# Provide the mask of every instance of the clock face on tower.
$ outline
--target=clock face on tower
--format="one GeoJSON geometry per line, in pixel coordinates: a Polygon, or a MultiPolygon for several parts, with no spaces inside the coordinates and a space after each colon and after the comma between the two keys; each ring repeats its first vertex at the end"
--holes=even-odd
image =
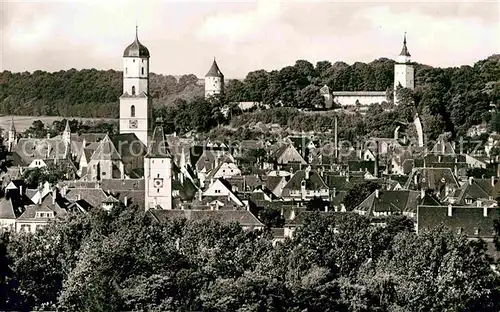
{"type": "Polygon", "coordinates": [[[138,127],[138,123],[137,120],[133,119],[130,119],[129,122],[129,128],[134,129],[135,129],[138,127]]]}
{"type": "Polygon", "coordinates": [[[153,182],[155,188],[161,188],[163,185],[163,179],[161,178],[155,178],[153,182]]]}

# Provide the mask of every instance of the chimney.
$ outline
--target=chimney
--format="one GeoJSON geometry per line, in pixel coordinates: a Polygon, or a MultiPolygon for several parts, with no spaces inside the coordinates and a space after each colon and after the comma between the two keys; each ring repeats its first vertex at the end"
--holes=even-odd
{"type": "Polygon", "coordinates": [[[64,185],[61,190],[63,198],[64,197],[66,197],[67,191],[67,185],[64,185]]]}
{"type": "Polygon", "coordinates": [[[335,198],[336,196],[336,188],[335,186],[332,190],[332,197],[335,198]]]}
{"type": "Polygon", "coordinates": [[[442,161],[442,155],[438,155],[438,162],[441,163],[442,161]]]}
{"type": "Polygon", "coordinates": [[[448,216],[451,217],[452,215],[452,206],[450,203],[448,206],[448,216]]]}
{"type": "Polygon", "coordinates": [[[52,191],[52,204],[55,205],[57,193],[56,189],[54,188],[52,191]]]}
{"type": "Polygon", "coordinates": [[[487,207],[483,207],[483,217],[488,217],[488,208],[487,207]]]}
{"type": "Polygon", "coordinates": [[[376,189],[375,192],[375,197],[378,198],[379,198],[379,189],[376,189]]]}
{"type": "Polygon", "coordinates": [[[20,196],[24,195],[23,194],[23,187],[24,186],[20,185],[19,190],[20,196]]]}
{"type": "Polygon", "coordinates": [[[47,133],[46,138],[49,139],[50,139],[50,133],[47,133]]]}
{"type": "Polygon", "coordinates": [[[348,170],[348,172],[346,174],[346,182],[349,182],[350,175],[348,170]]]}
{"type": "Polygon", "coordinates": [[[326,209],[323,211],[328,212],[328,205],[325,205],[324,209],[326,209]]]}
{"type": "Polygon", "coordinates": [[[202,196],[203,194],[201,190],[202,189],[198,190],[198,200],[201,201],[202,201],[202,196]]]}
{"type": "Polygon", "coordinates": [[[76,194],[77,201],[80,200],[81,200],[81,196],[78,192],[78,194],[76,194]]]}
{"type": "Polygon", "coordinates": [[[414,172],[414,184],[417,185],[418,185],[419,180],[418,182],[418,176],[417,172],[414,172]]]}
{"type": "Polygon", "coordinates": [[[458,177],[458,168],[455,164],[454,169],[454,173],[455,177],[458,177]]]}
{"type": "Polygon", "coordinates": [[[308,180],[309,180],[310,176],[310,166],[308,166],[305,170],[305,179],[308,180]]]}
{"type": "Polygon", "coordinates": [[[422,187],[421,190],[420,199],[423,199],[425,196],[425,191],[422,187]]]}
{"type": "Polygon", "coordinates": [[[494,187],[495,185],[495,176],[492,176],[491,179],[491,186],[494,187]]]}
{"type": "Polygon", "coordinates": [[[127,206],[128,206],[128,199],[126,195],[123,200],[124,205],[127,206]]]}
{"type": "Polygon", "coordinates": [[[374,142],[376,143],[375,160],[374,167],[374,173],[375,177],[378,177],[379,175],[379,143],[378,141],[374,142]]]}
{"type": "Polygon", "coordinates": [[[481,207],[482,205],[482,201],[478,200],[476,202],[477,207],[481,207]]]}
{"type": "Polygon", "coordinates": [[[473,177],[471,175],[468,179],[468,184],[471,185],[472,185],[473,181],[473,177]]]}

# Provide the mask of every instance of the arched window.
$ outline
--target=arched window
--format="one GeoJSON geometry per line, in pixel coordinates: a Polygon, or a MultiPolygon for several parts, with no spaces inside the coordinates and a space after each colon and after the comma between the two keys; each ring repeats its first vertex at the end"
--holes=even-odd
{"type": "Polygon", "coordinates": [[[132,86],[132,95],[135,95],[135,86],[132,86]]]}
{"type": "Polygon", "coordinates": [[[141,70],[141,74],[144,75],[144,67],[142,67],[141,70]]]}
{"type": "Polygon", "coordinates": [[[130,109],[130,113],[131,117],[135,117],[135,107],[133,104],[130,109]]]}

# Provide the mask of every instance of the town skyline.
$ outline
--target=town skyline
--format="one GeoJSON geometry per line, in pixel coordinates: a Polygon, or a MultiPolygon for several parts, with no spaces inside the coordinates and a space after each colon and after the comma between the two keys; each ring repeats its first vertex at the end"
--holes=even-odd
{"type": "Polygon", "coordinates": [[[479,4],[460,2],[391,3],[369,2],[364,4],[320,1],[313,4],[267,1],[228,3],[196,2],[183,3],[154,1],[142,6],[136,1],[113,1],[102,3],[96,1],[28,2],[17,3],[2,1],[0,5],[0,70],[8,70],[16,72],[41,70],[50,71],[91,68],[121,70],[120,54],[134,39],[136,22],[139,26],[139,40],[150,49],[152,57],[151,71],[160,74],[180,75],[192,73],[200,77],[204,76],[215,56],[223,73],[229,78],[244,78],[248,72],[260,69],[270,70],[292,65],[297,59],[304,59],[314,63],[322,60],[367,63],[382,57],[394,59],[401,49],[404,31],[408,36],[408,48],[415,62],[440,67],[470,65],[500,51],[498,2],[483,2],[479,4]]]}

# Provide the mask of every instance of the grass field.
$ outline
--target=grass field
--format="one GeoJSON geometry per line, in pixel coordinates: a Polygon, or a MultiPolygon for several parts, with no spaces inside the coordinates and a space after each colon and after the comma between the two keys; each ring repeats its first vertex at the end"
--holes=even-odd
{"type": "Polygon", "coordinates": [[[9,129],[12,117],[14,120],[15,127],[17,132],[22,132],[29,128],[35,120],[40,120],[46,124],[52,124],[56,120],[61,120],[65,118],[68,119],[76,119],[83,122],[87,122],[91,123],[97,121],[112,121],[118,119],[106,118],[87,118],[69,117],[47,116],[12,116],[0,116],[0,128],[5,129],[9,129]]]}

